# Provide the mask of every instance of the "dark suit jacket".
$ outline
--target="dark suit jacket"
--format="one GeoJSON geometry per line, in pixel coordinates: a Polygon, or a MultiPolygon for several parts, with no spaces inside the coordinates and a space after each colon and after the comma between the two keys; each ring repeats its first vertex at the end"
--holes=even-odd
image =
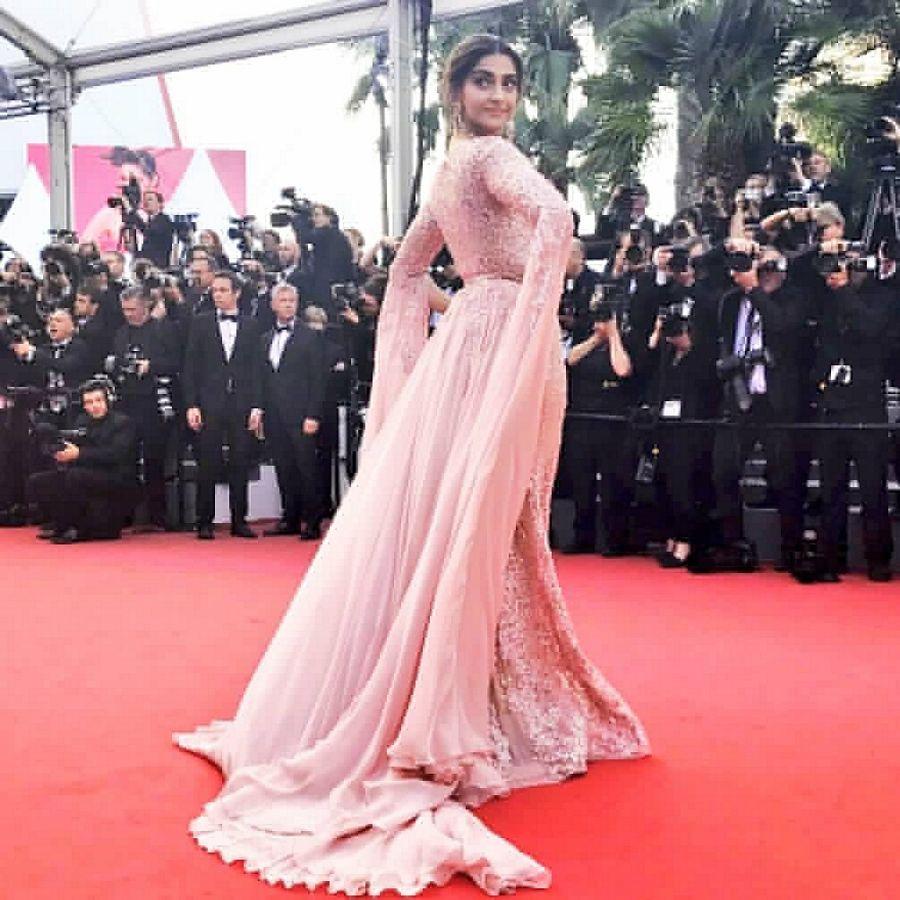
{"type": "Polygon", "coordinates": [[[63,375],[65,389],[74,390],[92,374],[91,369],[90,348],[80,337],[74,336],[66,347],[60,358],[54,358],[52,344],[37,347],[32,362],[27,364],[32,372],[33,382],[42,387],[46,386],[48,373],[52,370],[63,375]]]}
{"type": "Polygon", "coordinates": [[[180,359],[178,339],[173,326],[168,319],[158,320],[150,318],[144,325],[139,327],[124,325],[117,331],[113,344],[113,353],[115,357],[115,370],[117,377],[121,376],[127,351],[132,346],[140,348],[142,357],[150,361],[150,374],[142,378],[132,375],[124,375],[120,380],[122,397],[127,397],[156,395],[156,376],[175,376],[179,373],[180,359]]]}
{"type": "Polygon", "coordinates": [[[138,255],[150,259],[156,266],[163,268],[168,267],[172,248],[174,225],[171,219],[164,213],[160,213],[145,221],[136,213],[127,217],[127,221],[143,233],[143,241],[138,255]]]}
{"type": "MultiPolygon", "coordinates": [[[[802,295],[788,285],[769,295],[758,289],[751,292],[750,299],[760,313],[763,333],[763,345],[771,354],[774,363],[766,369],[767,395],[776,414],[781,418],[793,420],[800,414],[800,405],[806,378],[800,367],[800,343],[806,317],[806,308],[802,295]]],[[[734,288],[723,296],[719,310],[719,357],[727,357],[733,353],[740,306],[744,295],[742,289],[734,288]]]]}
{"type": "Polygon", "coordinates": [[[274,328],[265,332],[260,343],[264,407],[267,415],[276,414],[286,427],[299,427],[306,418],[321,420],[327,378],[326,363],[323,354],[323,343],[317,334],[297,322],[286,345],[277,371],[273,370],[269,358],[269,350],[274,334],[274,328]]]}
{"type": "Polygon", "coordinates": [[[261,368],[259,362],[260,330],[254,319],[239,317],[237,334],[231,359],[227,361],[221,339],[217,319],[214,314],[205,314],[195,318],[191,325],[182,376],[185,407],[199,407],[205,415],[222,415],[227,409],[230,384],[240,415],[248,414],[252,408],[262,408],[261,368]]]}
{"type": "Polygon", "coordinates": [[[85,436],[76,438],[74,442],[79,446],[79,458],[71,465],[102,471],[117,478],[124,483],[132,483],[136,481],[136,432],[132,420],[122,413],[112,410],[101,420],[96,420],[86,415],[79,416],[75,423],[76,427],[85,429],[85,436]]]}

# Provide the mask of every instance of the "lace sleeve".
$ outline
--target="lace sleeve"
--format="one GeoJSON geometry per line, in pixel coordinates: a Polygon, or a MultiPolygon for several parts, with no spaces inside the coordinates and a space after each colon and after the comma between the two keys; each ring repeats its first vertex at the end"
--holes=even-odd
{"type": "Polygon", "coordinates": [[[483,139],[485,148],[481,166],[485,188],[489,196],[504,207],[527,218],[534,227],[533,242],[524,273],[521,299],[531,307],[531,329],[536,327],[542,310],[550,303],[555,310],[562,290],[566,261],[570,251],[574,223],[566,201],[553,185],[536,170],[531,162],[508,141],[501,137],[483,139]]]}
{"type": "Polygon", "coordinates": [[[414,367],[427,338],[429,283],[428,267],[444,242],[440,228],[429,205],[425,203],[409,227],[389,271],[389,281],[380,313],[376,334],[374,371],[362,448],[363,453],[380,430],[393,404],[414,367]]]}

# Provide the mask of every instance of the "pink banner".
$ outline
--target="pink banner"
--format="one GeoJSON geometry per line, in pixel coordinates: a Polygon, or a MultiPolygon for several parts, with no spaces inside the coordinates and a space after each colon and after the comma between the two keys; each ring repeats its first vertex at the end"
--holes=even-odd
{"type": "MultiPolygon", "coordinates": [[[[160,191],[166,201],[175,196],[197,150],[169,148],[138,148],[99,146],[74,146],[73,151],[73,172],[75,227],[82,240],[96,240],[104,250],[116,248],[122,219],[119,211],[108,207],[107,198],[118,193],[133,175],[143,190],[152,189],[160,191]]],[[[209,150],[207,155],[225,196],[237,215],[246,214],[246,154],[240,150],[209,150]]],[[[49,147],[44,144],[28,144],[27,162],[34,165],[44,185],[49,191],[49,147]]]]}

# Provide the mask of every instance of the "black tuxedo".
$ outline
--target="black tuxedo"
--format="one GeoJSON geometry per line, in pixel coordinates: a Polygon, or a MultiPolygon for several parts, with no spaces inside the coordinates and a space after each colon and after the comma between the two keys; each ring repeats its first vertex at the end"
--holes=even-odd
{"type": "Polygon", "coordinates": [[[241,525],[246,519],[248,473],[255,447],[255,438],[246,428],[251,409],[262,409],[261,369],[259,359],[260,332],[257,321],[239,316],[234,347],[230,359],[226,358],[216,315],[200,315],[191,324],[182,377],[184,401],[187,408],[198,407],[201,411],[203,423],[197,440],[198,456],[198,523],[203,526],[213,524],[216,477],[223,467],[222,447],[226,444],[229,448],[227,468],[232,526],[241,525]]]}
{"type": "MultiPolygon", "coordinates": [[[[718,512],[725,541],[735,541],[742,537],[742,505],[739,483],[745,462],[758,439],[765,449],[768,483],[777,500],[781,525],[782,556],[788,562],[799,549],[802,533],[806,475],[803,456],[799,453],[793,432],[762,430],[757,426],[780,422],[794,422],[800,419],[805,375],[799,364],[801,339],[806,319],[806,305],[802,296],[792,287],[784,286],[770,295],[757,288],[748,295],[752,305],[751,312],[758,311],[762,327],[762,345],[771,354],[772,364],[765,368],[766,393],[751,395],[751,408],[740,412],[729,384],[725,386],[725,412],[740,424],[740,428],[718,430],[714,447],[714,474],[718,512]]],[[[745,293],[736,287],[724,294],[719,307],[719,356],[724,359],[734,353],[741,308],[745,293]]]]}
{"type": "Polygon", "coordinates": [[[322,424],[327,372],[320,336],[295,322],[280,358],[277,369],[273,368],[270,352],[277,333],[273,327],[264,334],[260,343],[266,441],[275,464],[283,510],[282,520],[293,529],[298,528],[302,516],[310,527],[316,527],[324,516],[325,510],[317,465],[317,436],[302,433],[303,420],[313,419],[322,424]]]}
{"type": "Polygon", "coordinates": [[[80,384],[92,374],[91,369],[90,348],[81,338],[74,336],[67,344],[56,347],[50,343],[37,347],[31,360],[25,363],[27,374],[25,380],[47,392],[41,408],[55,423],[61,425],[67,421],[73,405],[70,401],[80,384]]]}

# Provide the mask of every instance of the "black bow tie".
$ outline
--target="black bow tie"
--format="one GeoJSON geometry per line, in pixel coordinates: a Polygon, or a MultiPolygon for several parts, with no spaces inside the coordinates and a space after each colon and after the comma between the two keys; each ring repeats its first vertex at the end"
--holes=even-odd
{"type": "Polygon", "coordinates": [[[237,323],[239,318],[237,314],[231,314],[221,313],[217,316],[220,322],[229,321],[237,323]]]}
{"type": "Polygon", "coordinates": [[[275,328],[276,333],[287,332],[292,331],[292,326],[288,324],[289,325],[276,325],[275,328]]]}

